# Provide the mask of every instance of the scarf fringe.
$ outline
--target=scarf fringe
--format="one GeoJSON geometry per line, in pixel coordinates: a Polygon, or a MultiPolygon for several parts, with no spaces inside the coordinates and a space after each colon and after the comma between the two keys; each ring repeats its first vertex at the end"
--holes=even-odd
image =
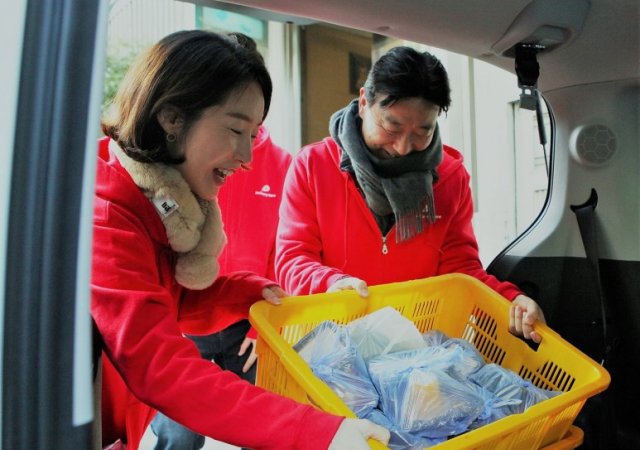
{"type": "Polygon", "coordinates": [[[433,197],[429,197],[424,199],[419,208],[415,208],[402,214],[398,217],[396,217],[396,242],[399,243],[406,242],[424,231],[425,228],[430,224],[435,223],[436,219],[433,197]]]}

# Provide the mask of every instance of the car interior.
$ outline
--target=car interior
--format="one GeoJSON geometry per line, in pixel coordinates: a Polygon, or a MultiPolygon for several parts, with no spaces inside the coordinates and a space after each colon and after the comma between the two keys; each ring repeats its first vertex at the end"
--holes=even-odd
{"type": "MultiPolygon", "coordinates": [[[[583,449],[640,449],[640,435],[634,412],[640,403],[640,386],[635,377],[640,370],[640,5],[637,0],[445,0],[355,0],[240,0],[226,1],[190,0],[182,3],[227,11],[283,24],[291,41],[269,41],[270,48],[294,44],[295,60],[285,61],[304,82],[280,77],[276,83],[301,89],[297,96],[280,99],[291,117],[272,114],[268,122],[284,136],[287,128],[277,123],[296,123],[288,145],[294,147],[321,138],[335,103],[323,103],[331,89],[312,91],[311,66],[352,75],[347,91],[337,102],[357,93],[358,81],[371,62],[359,60],[355,47],[363,45],[374,57],[391,42],[407,42],[457,54],[505,72],[513,79],[514,105],[530,112],[535,130],[530,130],[543,162],[544,182],[537,199],[512,196],[518,208],[536,211],[503,240],[486,261],[486,270],[502,280],[512,281],[542,306],[548,325],[568,342],[605,367],[611,376],[609,389],[587,400],[575,423],[584,433],[583,449]],[[345,60],[313,59],[320,24],[336,33],[348,33],[351,44],[340,52],[345,60]]],[[[95,424],[93,384],[89,281],[95,153],[106,63],[110,1],[86,2],[71,0],[20,0],[2,6],[0,34],[3,38],[0,119],[0,357],[2,361],[0,393],[0,449],[89,448],[100,429],[95,424]]],[[[457,92],[458,105],[477,109],[477,121],[448,129],[451,141],[465,143],[456,130],[484,128],[488,134],[505,134],[499,125],[483,126],[487,112],[480,103],[465,102],[466,91],[457,92]]],[[[503,195],[501,176],[527,181],[527,172],[506,172],[496,157],[494,173],[472,186],[488,197],[503,195]]],[[[482,216],[487,228],[497,233],[502,217],[493,211],[482,216]]],[[[472,160],[489,161],[496,156],[479,148],[472,160]]],[[[476,82],[474,98],[480,102],[486,85],[476,82]]],[[[447,66],[453,80],[459,66],[447,66]]]]}

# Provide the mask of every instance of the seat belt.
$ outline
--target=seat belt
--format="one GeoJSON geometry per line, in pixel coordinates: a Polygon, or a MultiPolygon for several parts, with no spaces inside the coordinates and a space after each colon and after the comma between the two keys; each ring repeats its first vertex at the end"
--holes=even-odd
{"type": "Polygon", "coordinates": [[[611,314],[610,308],[607,308],[606,299],[603,291],[600,271],[595,216],[595,209],[598,202],[598,198],[596,190],[592,188],[590,197],[583,205],[571,205],[570,207],[576,215],[588,263],[594,276],[595,276],[597,293],[600,303],[602,318],[603,340],[603,352],[601,361],[601,365],[604,366],[612,349],[617,342],[613,339],[608,326],[607,311],[611,314]]]}
{"type": "MultiPolygon", "coordinates": [[[[607,321],[607,311],[611,312],[606,303],[606,297],[603,292],[599,261],[595,215],[595,209],[598,202],[598,198],[596,190],[592,188],[590,198],[583,205],[570,205],[571,209],[576,215],[584,248],[589,266],[596,282],[597,293],[600,303],[602,317],[603,341],[603,347],[601,365],[606,368],[611,362],[612,350],[618,345],[618,337],[611,332],[608,322],[613,326],[613,319],[607,321]]],[[[590,399],[595,408],[589,410],[585,409],[582,413],[586,414],[583,427],[589,424],[589,415],[593,420],[599,415],[599,420],[590,434],[595,441],[593,446],[585,440],[585,444],[590,448],[601,450],[616,450],[620,449],[617,437],[617,428],[613,400],[610,388],[590,399]]]]}

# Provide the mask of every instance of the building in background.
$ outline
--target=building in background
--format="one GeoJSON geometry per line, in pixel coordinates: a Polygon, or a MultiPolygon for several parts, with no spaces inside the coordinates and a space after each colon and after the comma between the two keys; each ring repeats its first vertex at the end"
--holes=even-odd
{"type": "Polygon", "coordinates": [[[547,193],[547,165],[542,147],[538,141],[535,114],[531,111],[518,109],[519,90],[516,76],[481,61],[435,48],[360,31],[235,5],[211,1],[212,8],[171,0],[111,0],[108,30],[108,53],[112,55],[137,53],[167,34],[177,30],[198,28],[241,32],[253,38],[264,57],[274,83],[272,105],[266,121],[275,142],[294,154],[301,146],[327,137],[329,116],[358,95],[358,88],[371,63],[393,46],[406,45],[431,52],[440,58],[449,73],[452,90],[452,106],[440,121],[442,140],[462,152],[471,178],[475,206],[474,225],[480,248],[481,258],[485,266],[534,221],[542,209],[547,193]]]}

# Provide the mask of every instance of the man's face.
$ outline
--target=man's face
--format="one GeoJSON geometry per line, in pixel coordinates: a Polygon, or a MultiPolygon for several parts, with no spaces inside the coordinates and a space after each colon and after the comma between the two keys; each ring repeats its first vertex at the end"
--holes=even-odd
{"type": "Polygon", "coordinates": [[[438,106],[424,99],[415,97],[403,99],[385,107],[381,107],[380,103],[385,97],[380,95],[372,106],[367,101],[363,90],[361,88],[359,102],[359,114],[363,121],[362,130],[364,140],[368,148],[377,156],[384,159],[397,157],[406,155],[414,151],[423,151],[428,147],[432,140],[440,110],[438,106]]]}

